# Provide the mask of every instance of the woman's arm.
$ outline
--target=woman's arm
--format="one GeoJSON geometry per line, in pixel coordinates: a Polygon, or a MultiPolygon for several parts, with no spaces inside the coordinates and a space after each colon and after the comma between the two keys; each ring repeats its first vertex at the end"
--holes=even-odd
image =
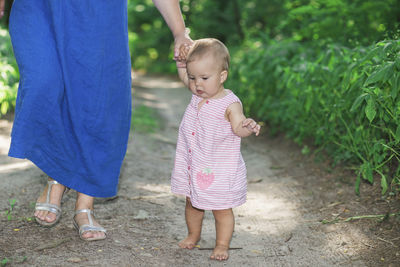
{"type": "MultiPolygon", "coordinates": [[[[179,0],[153,0],[153,2],[163,17],[165,21],[170,29],[174,37],[175,43],[174,55],[174,59],[177,59],[179,56],[179,47],[184,44],[188,44],[189,46],[193,42],[189,36],[185,28],[185,24],[182,15],[179,3],[179,0]]],[[[1,2],[5,0],[0,0],[1,2]]]]}
{"type": "Polygon", "coordinates": [[[6,0],[0,0],[0,20],[4,15],[5,1],[6,0]]]}

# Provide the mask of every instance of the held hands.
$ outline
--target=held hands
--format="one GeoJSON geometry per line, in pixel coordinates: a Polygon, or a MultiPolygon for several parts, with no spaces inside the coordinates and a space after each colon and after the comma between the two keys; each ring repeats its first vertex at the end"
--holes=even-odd
{"type": "Polygon", "coordinates": [[[179,53],[175,60],[176,60],[177,69],[178,68],[186,68],[186,58],[190,49],[190,45],[185,43],[186,44],[182,44],[179,48],[179,53]]]}
{"type": "Polygon", "coordinates": [[[173,59],[177,62],[177,66],[180,67],[185,67],[186,65],[184,61],[186,60],[187,52],[188,52],[190,47],[193,43],[193,41],[190,37],[189,34],[190,32],[188,28],[186,28],[184,33],[183,33],[179,35],[175,36],[175,40],[174,57],[173,59]]]}
{"type": "Polygon", "coordinates": [[[254,119],[248,118],[244,120],[242,124],[242,127],[247,129],[249,131],[253,133],[255,133],[256,136],[258,136],[261,128],[262,127],[253,120],[254,119]]]}

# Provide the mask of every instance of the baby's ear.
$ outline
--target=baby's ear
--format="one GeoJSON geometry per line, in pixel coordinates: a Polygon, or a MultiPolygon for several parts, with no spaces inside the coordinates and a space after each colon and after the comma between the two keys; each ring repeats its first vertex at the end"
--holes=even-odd
{"type": "Polygon", "coordinates": [[[220,82],[223,83],[225,82],[228,76],[228,71],[225,70],[221,72],[220,77],[220,82]]]}

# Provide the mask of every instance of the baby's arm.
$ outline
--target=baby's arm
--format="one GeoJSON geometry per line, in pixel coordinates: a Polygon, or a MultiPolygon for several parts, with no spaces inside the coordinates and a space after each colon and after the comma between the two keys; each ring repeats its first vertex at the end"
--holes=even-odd
{"type": "Polygon", "coordinates": [[[259,134],[261,126],[254,121],[254,120],[250,118],[246,118],[243,113],[243,109],[240,103],[236,102],[232,104],[227,108],[226,113],[227,117],[231,124],[234,133],[239,136],[242,137],[246,137],[252,134],[254,132],[257,137],[259,134]]]}
{"type": "Polygon", "coordinates": [[[186,86],[188,87],[189,83],[188,78],[186,66],[186,58],[189,48],[187,45],[181,45],[179,49],[179,56],[177,57],[176,66],[177,64],[178,75],[179,77],[185,85],[186,86]]]}
{"type": "Polygon", "coordinates": [[[178,75],[179,77],[185,85],[187,88],[188,86],[188,77],[186,67],[179,67],[178,65],[179,63],[177,62],[178,75]]]}

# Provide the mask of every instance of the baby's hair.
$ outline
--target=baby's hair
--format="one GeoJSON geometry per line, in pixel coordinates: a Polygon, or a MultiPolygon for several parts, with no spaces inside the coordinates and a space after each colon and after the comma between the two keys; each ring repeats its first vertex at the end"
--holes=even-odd
{"type": "Polygon", "coordinates": [[[212,38],[205,38],[196,40],[188,53],[186,63],[189,63],[193,61],[198,57],[202,57],[210,53],[216,60],[221,66],[221,69],[228,71],[229,67],[230,57],[229,52],[226,46],[220,41],[216,39],[212,38]]]}

